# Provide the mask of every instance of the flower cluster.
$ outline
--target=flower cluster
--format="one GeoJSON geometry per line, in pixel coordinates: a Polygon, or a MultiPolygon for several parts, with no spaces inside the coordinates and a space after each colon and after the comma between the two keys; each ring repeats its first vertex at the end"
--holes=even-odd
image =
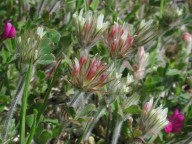
{"type": "Polygon", "coordinates": [[[39,27],[36,29],[32,29],[34,30],[24,32],[23,34],[16,39],[16,43],[17,49],[16,48],[17,54],[17,56],[20,61],[20,62],[25,63],[30,63],[28,62],[33,61],[34,62],[43,57],[41,56],[47,54],[52,51],[51,50],[49,46],[50,40],[46,39],[43,39],[43,38],[46,33],[43,28],[44,27],[39,27]]]}
{"type": "Polygon", "coordinates": [[[153,104],[153,99],[151,98],[149,102],[145,103],[144,108],[144,110],[139,121],[139,127],[140,129],[143,133],[142,138],[148,138],[152,135],[157,135],[161,129],[163,129],[168,123],[167,119],[167,115],[168,109],[167,108],[163,109],[162,106],[160,106],[157,108],[156,109],[152,108],[153,104]]]}
{"type": "Polygon", "coordinates": [[[105,85],[107,82],[106,80],[108,76],[108,73],[106,72],[107,68],[108,68],[106,63],[101,62],[101,58],[95,56],[92,58],[89,57],[86,51],[85,51],[83,55],[81,56],[79,60],[76,57],[75,59],[73,63],[73,64],[69,62],[69,64],[71,68],[70,75],[71,79],[70,81],[75,87],[79,88],[84,91],[99,91],[101,87],[105,85]]]}
{"type": "Polygon", "coordinates": [[[113,71],[109,69],[110,73],[109,77],[114,80],[112,81],[107,85],[108,87],[108,92],[109,90],[111,94],[115,94],[115,96],[119,95],[123,95],[129,93],[131,90],[131,86],[130,86],[134,81],[134,80],[133,76],[128,73],[127,77],[123,78],[122,79],[122,74],[120,74],[116,72],[111,72],[113,71]]]}
{"type": "Polygon", "coordinates": [[[180,132],[184,125],[184,115],[180,113],[178,109],[175,109],[174,114],[169,117],[169,121],[168,125],[164,128],[164,131],[167,133],[175,133],[180,132]]]}
{"type": "Polygon", "coordinates": [[[103,14],[98,15],[100,16],[94,15],[93,17],[93,13],[90,11],[89,11],[85,13],[84,12],[83,8],[80,12],[80,13],[77,12],[73,14],[74,21],[77,31],[77,36],[79,44],[84,48],[91,48],[97,41],[101,39],[101,36],[103,33],[107,28],[109,24],[108,22],[103,22],[104,16],[103,14]]]}
{"type": "Polygon", "coordinates": [[[12,25],[10,20],[6,22],[4,27],[4,31],[2,35],[2,39],[4,39],[4,40],[9,38],[13,38],[16,34],[16,30],[14,26],[12,25]]]}
{"type": "Polygon", "coordinates": [[[104,42],[107,48],[108,48],[109,54],[111,58],[118,58],[118,59],[126,57],[129,54],[131,46],[132,46],[134,39],[130,34],[127,29],[123,26],[119,26],[118,22],[117,24],[116,22],[113,27],[109,30],[105,39],[104,38],[104,42]]]}

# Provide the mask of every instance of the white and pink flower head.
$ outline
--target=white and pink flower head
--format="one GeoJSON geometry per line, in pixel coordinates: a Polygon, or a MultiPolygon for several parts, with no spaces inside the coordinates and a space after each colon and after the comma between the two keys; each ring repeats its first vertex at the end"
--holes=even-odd
{"type": "Polygon", "coordinates": [[[121,27],[118,23],[114,23],[114,24],[111,29],[110,29],[106,35],[106,39],[105,37],[104,42],[106,46],[108,49],[109,54],[112,59],[116,58],[118,59],[127,57],[130,51],[130,49],[133,43],[134,39],[134,37],[132,37],[124,25],[122,26],[121,27]]]}
{"type": "Polygon", "coordinates": [[[70,75],[71,79],[70,82],[76,87],[84,91],[92,91],[92,92],[96,91],[100,91],[100,88],[104,86],[104,85],[109,82],[107,81],[108,73],[107,71],[108,67],[106,63],[104,62],[102,62],[101,58],[96,56],[92,57],[92,58],[89,56],[87,51],[85,51],[78,60],[76,57],[72,63],[69,62],[70,68],[71,66],[70,75]]]}

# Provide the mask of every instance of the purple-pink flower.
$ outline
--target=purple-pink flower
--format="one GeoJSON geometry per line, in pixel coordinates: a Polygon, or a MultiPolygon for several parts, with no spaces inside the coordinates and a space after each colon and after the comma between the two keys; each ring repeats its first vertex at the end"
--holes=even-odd
{"type": "Polygon", "coordinates": [[[15,27],[11,24],[10,20],[6,22],[4,27],[4,31],[2,35],[2,37],[3,39],[12,38],[15,36],[16,32],[16,31],[15,27]]]}
{"type": "Polygon", "coordinates": [[[164,129],[165,132],[168,133],[175,133],[180,132],[184,125],[184,115],[181,113],[180,113],[178,109],[175,109],[173,115],[172,114],[169,118],[169,122],[165,128],[164,129]]]}

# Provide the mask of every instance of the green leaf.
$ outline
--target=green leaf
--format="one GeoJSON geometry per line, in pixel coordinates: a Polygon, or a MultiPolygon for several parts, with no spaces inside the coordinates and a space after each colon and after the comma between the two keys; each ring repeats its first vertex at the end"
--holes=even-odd
{"type": "Polygon", "coordinates": [[[37,71],[36,73],[38,74],[36,74],[40,81],[44,81],[46,76],[44,71],[37,71]]]}
{"type": "Polygon", "coordinates": [[[39,45],[40,49],[40,56],[44,55],[45,54],[50,54],[52,51],[51,44],[52,44],[51,40],[47,38],[43,38],[40,42],[40,47],[39,45]]]}
{"type": "Polygon", "coordinates": [[[58,123],[58,119],[53,119],[48,118],[44,119],[44,122],[47,123],[57,124],[58,123]]]}
{"type": "Polygon", "coordinates": [[[129,107],[124,110],[124,113],[127,114],[140,114],[141,112],[141,111],[140,107],[136,105],[133,105],[129,107]]]}
{"type": "Polygon", "coordinates": [[[46,54],[42,56],[38,59],[38,63],[44,65],[45,65],[49,64],[53,62],[55,58],[53,54],[46,54]]]}
{"type": "Polygon", "coordinates": [[[59,42],[61,36],[60,33],[53,29],[49,29],[45,36],[51,40],[52,42],[57,43],[59,42]]]}
{"type": "Polygon", "coordinates": [[[48,130],[49,131],[44,131],[40,134],[42,135],[39,135],[38,142],[41,144],[45,144],[49,143],[49,142],[52,138],[52,132],[48,130]]]}
{"type": "Polygon", "coordinates": [[[78,10],[81,6],[83,4],[84,0],[79,0],[77,1],[76,2],[76,9],[78,10]]]}
{"type": "Polygon", "coordinates": [[[128,14],[125,18],[125,21],[127,21],[136,14],[136,12],[140,9],[140,5],[136,5],[134,8],[134,10],[128,14]]]}
{"type": "Polygon", "coordinates": [[[99,1],[97,0],[93,0],[90,6],[93,10],[97,9],[98,5],[99,5],[99,1]]]}
{"type": "Polygon", "coordinates": [[[169,76],[180,75],[181,73],[179,70],[175,69],[169,69],[167,73],[165,74],[169,76]]]}
{"type": "Polygon", "coordinates": [[[76,114],[76,113],[73,107],[71,107],[67,108],[67,110],[68,114],[74,118],[76,114]]]}
{"type": "Polygon", "coordinates": [[[32,115],[28,115],[26,118],[27,127],[28,125],[30,129],[31,128],[33,124],[34,118],[34,114],[30,114],[32,115]]]}

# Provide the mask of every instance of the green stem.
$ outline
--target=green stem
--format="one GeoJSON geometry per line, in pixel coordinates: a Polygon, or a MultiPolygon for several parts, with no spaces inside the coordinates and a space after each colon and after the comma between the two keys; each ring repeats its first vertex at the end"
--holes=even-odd
{"type": "Polygon", "coordinates": [[[90,136],[91,132],[93,129],[95,125],[98,121],[103,115],[106,108],[102,106],[98,108],[98,110],[93,119],[90,123],[88,123],[87,127],[86,127],[83,135],[81,140],[82,142],[88,140],[89,136],[90,136]]]}
{"type": "Polygon", "coordinates": [[[19,19],[21,19],[21,10],[22,4],[22,0],[19,0],[19,4],[18,2],[19,6],[19,19]]]}
{"type": "Polygon", "coordinates": [[[37,119],[37,112],[35,109],[34,114],[34,119],[31,131],[27,140],[26,144],[31,144],[32,139],[35,133],[37,120],[36,117],[37,119]]]}
{"type": "Polygon", "coordinates": [[[187,111],[189,106],[191,105],[192,101],[192,94],[190,92],[190,97],[187,103],[184,108],[183,108],[181,112],[184,113],[187,111]]]}
{"type": "Polygon", "coordinates": [[[61,61],[59,61],[59,62],[56,69],[53,77],[52,78],[47,91],[45,95],[44,100],[41,106],[39,111],[38,112],[37,116],[37,120],[36,124],[38,125],[40,120],[40,118],[42,114],[46,107],[50,93],[56,78],[57,73],[58,69],[59,66],[61,61]]]}
{"type": "Polygon", "coordinates": [[[87,0],[84,0],[85,10],[86,11],[88,11],[88,5],[87,0]]]}
{"type": "Polygon", "coordinates": [[[4,43],[3,45],[3,41],[4,40],[0,39],[0,51],[2,50],[4,43]]]}
{"type": "Polygon", "coordinates": [[[108,144],[109,142],[109,131],[111,123],[111,108],[109,105],[108,110],[108,116],[107,125],[105,139],[105,143],[108,144]]]}
{"type": "Polygon", "coordinates": [[[161,0],[160,7],[160,18],[162,18],[163,14],[164,4],[164,0],[161,0]]]}
{"type": "Polygon", "coordinates": [[[20,131],[20,144],[24,144],[25,142],[25,125],[26,117],[27,101],[28,96],[30,81],[33,67],[33,63],[31,62],[30,62],[27,73],[25,83],[25,85],[22,97],[21,110],[21,116],[20,131]]]}
{"type": "Polygon", "coordinates": [[[6,91],[6,95],[12,96],[11,95],[10,86],[9,85],[8,72],[8,68],[6,68],[5,75],[5,79],[6,91]]]}

